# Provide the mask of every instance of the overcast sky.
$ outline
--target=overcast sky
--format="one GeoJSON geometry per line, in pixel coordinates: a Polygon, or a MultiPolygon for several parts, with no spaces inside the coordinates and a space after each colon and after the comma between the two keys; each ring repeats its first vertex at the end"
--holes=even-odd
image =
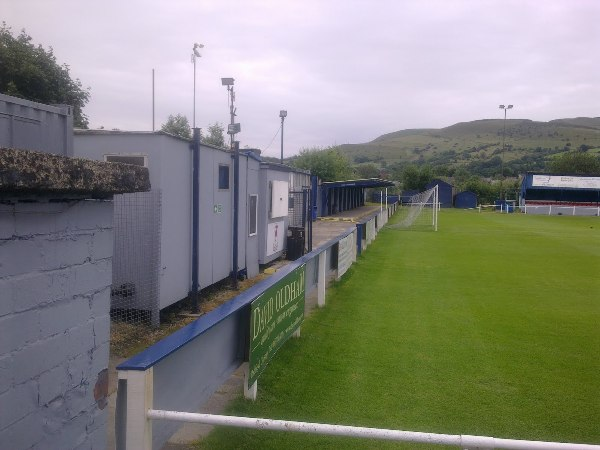
{"type": "Polygon", "coordinates": [[[279,118],[280,109],[288,110],[284,133],[284,151],[287,156],[307,147],[367,142],[385,133],[410,128],[439,128],[463,121],[504,117],[499,104],[515,104],[508,117],[547,121],[559,118],[600,115],[600,0],[267,0],[101,0],[0,0],[0,18],[16,32],[24,27],[35,43],[53,47],[58,61],[70,65],[72,76],[91,88],[91,98],[85,110],[92,128],[152,130],[152,69],[155,69],[156,129],[172,114],[183,113],[192,123],[193,101],[193,67],[191,57],[194,41],[205,45],[197,62],[196,123],[201,129],[214,122],[229,123],[227,93],[219,78],[235,77],[237,121],[241,123],[240,145],[263,149],[265,155],[280,156],[279,118]]]}

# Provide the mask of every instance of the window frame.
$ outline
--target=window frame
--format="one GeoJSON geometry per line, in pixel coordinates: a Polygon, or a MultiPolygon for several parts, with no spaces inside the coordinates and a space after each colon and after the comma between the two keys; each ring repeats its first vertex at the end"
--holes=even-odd
{"type": "Polygon", "coordinates": [[[258,194],[249,194],[248,207],[248,237],[255,236],[258,234],[258,200],[259,202],[258,194]],[[252,224],[252,211],[254,211],[254,224],[252,224]],[[252,207],[252,200],[253,196],[255,199],[254,207],[252,207]],[[254,232],[252,232],[252,225],[254,225],[254,232]]]}
{"type": "MultiPolygon", "coordinates": [[[[217,184],[218,190],[223,191],[225,191],[230,189],[230,165],[228,164],[220,164],[222,163],[218,164],[218,177],[217,184]],[[227,187],[222,187],[221,185],[222,177],[221,179],[222,168],[226,168],[227,170],[227,187]]],[[[225,173],[224,170],[223,173],[225,173]]]]}

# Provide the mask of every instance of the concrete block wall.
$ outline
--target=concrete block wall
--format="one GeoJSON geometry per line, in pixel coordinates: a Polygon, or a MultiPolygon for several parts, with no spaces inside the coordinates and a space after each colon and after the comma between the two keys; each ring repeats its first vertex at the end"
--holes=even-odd
{"type": "Polygon", "coordinates": [[[54,203],[43,201],[0,205],[0,449],[105,449],[106,444],[109,343],[113,205],[111,201],[78,200],[54,203]]]}

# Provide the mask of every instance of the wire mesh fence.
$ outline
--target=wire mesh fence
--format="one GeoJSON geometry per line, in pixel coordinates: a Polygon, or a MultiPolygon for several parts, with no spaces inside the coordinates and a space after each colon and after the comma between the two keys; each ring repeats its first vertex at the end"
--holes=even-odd
{"type": "Polygon", "coordinates": [[[111,293],[111,317],[114,321],[159,326],[159,278],[161,218],[161,190],[118,195],[114,196],[114,232],[112,282],[111,293]]]}

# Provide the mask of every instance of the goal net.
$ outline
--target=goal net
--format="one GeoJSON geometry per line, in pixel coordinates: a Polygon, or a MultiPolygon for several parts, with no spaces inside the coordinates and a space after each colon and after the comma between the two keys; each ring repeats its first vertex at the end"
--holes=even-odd
{"type": "Polygon", "coordinates": [[[432,230],[437,231],[438,213],[439,207],[438,184],[432,188],[410,197],[409,201],[402,204],[397,213],[399,217],[398,223],[390,226],[394,228],[409,229],[432,230]]]}

